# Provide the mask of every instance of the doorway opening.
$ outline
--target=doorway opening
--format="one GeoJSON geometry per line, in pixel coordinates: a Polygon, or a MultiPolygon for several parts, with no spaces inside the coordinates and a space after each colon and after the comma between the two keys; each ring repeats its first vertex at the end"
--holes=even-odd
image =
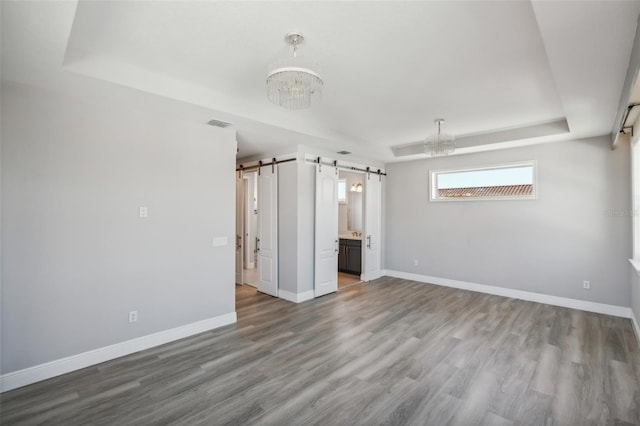
{"type": "Polygon", "coordinates": [[[364,173],[340,171],[338,177],[338,230],[339,240],[338,263],[338,290],[342,289],[361,282],[362,267],[363,211],[363,185],[364,173]]]}
{"type": "Polygon", "coordinates": [[[239,171],[236,178],[236,285],[249,285],[261,292],[278,297],[278,168],[276,164],[271,163],[267,165],[261,165],[253,170],[239,171]]]}
{"type": "Polygon", "coordinates": [[[257,172],[243,173],[243,227],[244,231],[243,240],[243,283],[257,288],[259,281],[257,259],[258,218],[258,203],[257,172]]]}

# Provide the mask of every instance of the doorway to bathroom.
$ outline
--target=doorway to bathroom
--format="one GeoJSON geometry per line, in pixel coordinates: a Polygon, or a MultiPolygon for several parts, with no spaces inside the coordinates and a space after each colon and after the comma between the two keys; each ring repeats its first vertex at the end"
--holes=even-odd
{"type": "Polygon", "coordinates": [[[251,172],[243,174],[243,186],[242,190],[243,198],[243,228],[244,232],[243,239],[243,271],[242,284],[247,284],[257,288],[258,284],[257,252],[258,220],[258,195],[257,172],[251,172]]]}
{"type": "Polygon", "coordinates": [[[363,203],[363,183],[364,173],[345,171],[340,171],[338,178],[338,230],[339,240],[338,263],[338,290],[343,289],[361,282],[362,267],[363,203]]]}

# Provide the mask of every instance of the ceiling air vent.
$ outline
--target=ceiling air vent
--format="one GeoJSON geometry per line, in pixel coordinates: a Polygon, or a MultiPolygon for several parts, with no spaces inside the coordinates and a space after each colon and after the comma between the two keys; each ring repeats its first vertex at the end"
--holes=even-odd
{"type": "Polygon", "coordinates": [[[231,126],[231,123],[226,122],[213,119],[209,121],[208,120],[207,124],[213,126],[217,127],[224,128],[231,126]]]}
{"type": "Polygon", "coordinates": [[[343,155],[347,155],[352,153],[348,151],[342,150],[343,151],[339,151],[336,153],[343,155]]]}

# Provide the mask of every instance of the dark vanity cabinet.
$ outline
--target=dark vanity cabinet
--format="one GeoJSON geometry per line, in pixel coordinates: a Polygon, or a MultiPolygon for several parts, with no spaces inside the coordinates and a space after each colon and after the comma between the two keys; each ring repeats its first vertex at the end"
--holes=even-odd
{"type": "Polygon", "coordinates": [[[361,258],[361,240],[348,240],[347,249],[347,270],[355,274],[361,274],[361,267],[362,263],[361,258]]]}
{"type": "Polygon", "coordinates": [[[353,274],[361,274],[361,240],[344,239],[340,239],[339,243],[338,264],[338,271],[353,274]]]}
{"type": "Polygon", "coordinates": [[[346,242],[348,240],[342,239],[340,239],[339,249],[338,256],[338,269],[341,273],[347,270],[347,258],[346,251],[347,253],[346,242]]]}

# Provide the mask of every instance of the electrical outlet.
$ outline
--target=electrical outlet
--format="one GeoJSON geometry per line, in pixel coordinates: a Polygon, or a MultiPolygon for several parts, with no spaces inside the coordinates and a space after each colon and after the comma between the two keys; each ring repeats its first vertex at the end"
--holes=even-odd
{"type": "Polygon", "coordinates": [[[138,312],[136,311],[130,311],[129,314],[129,323],[132,323],[137,322],[138,316],[138,312]]]}
{"type": "Polygon", "coordinates": [[[419,261],[416,259],[414,259],[414,266],[418,266],[419,265],[419,261]]]}
{"type": "Polygon", "coordinates": [[[585,289],[589,290],[591,288],[590,285],[590,281],[585,281],[587,280],[583,281],[583,289],[585,289]]]}
{"type": "Polygon", "coordinates": [[[144,206],[140,206],[142,207],[139,207],[139,217],[142,218],[147,218],[148,216],[148,208],[144,206]]]}

